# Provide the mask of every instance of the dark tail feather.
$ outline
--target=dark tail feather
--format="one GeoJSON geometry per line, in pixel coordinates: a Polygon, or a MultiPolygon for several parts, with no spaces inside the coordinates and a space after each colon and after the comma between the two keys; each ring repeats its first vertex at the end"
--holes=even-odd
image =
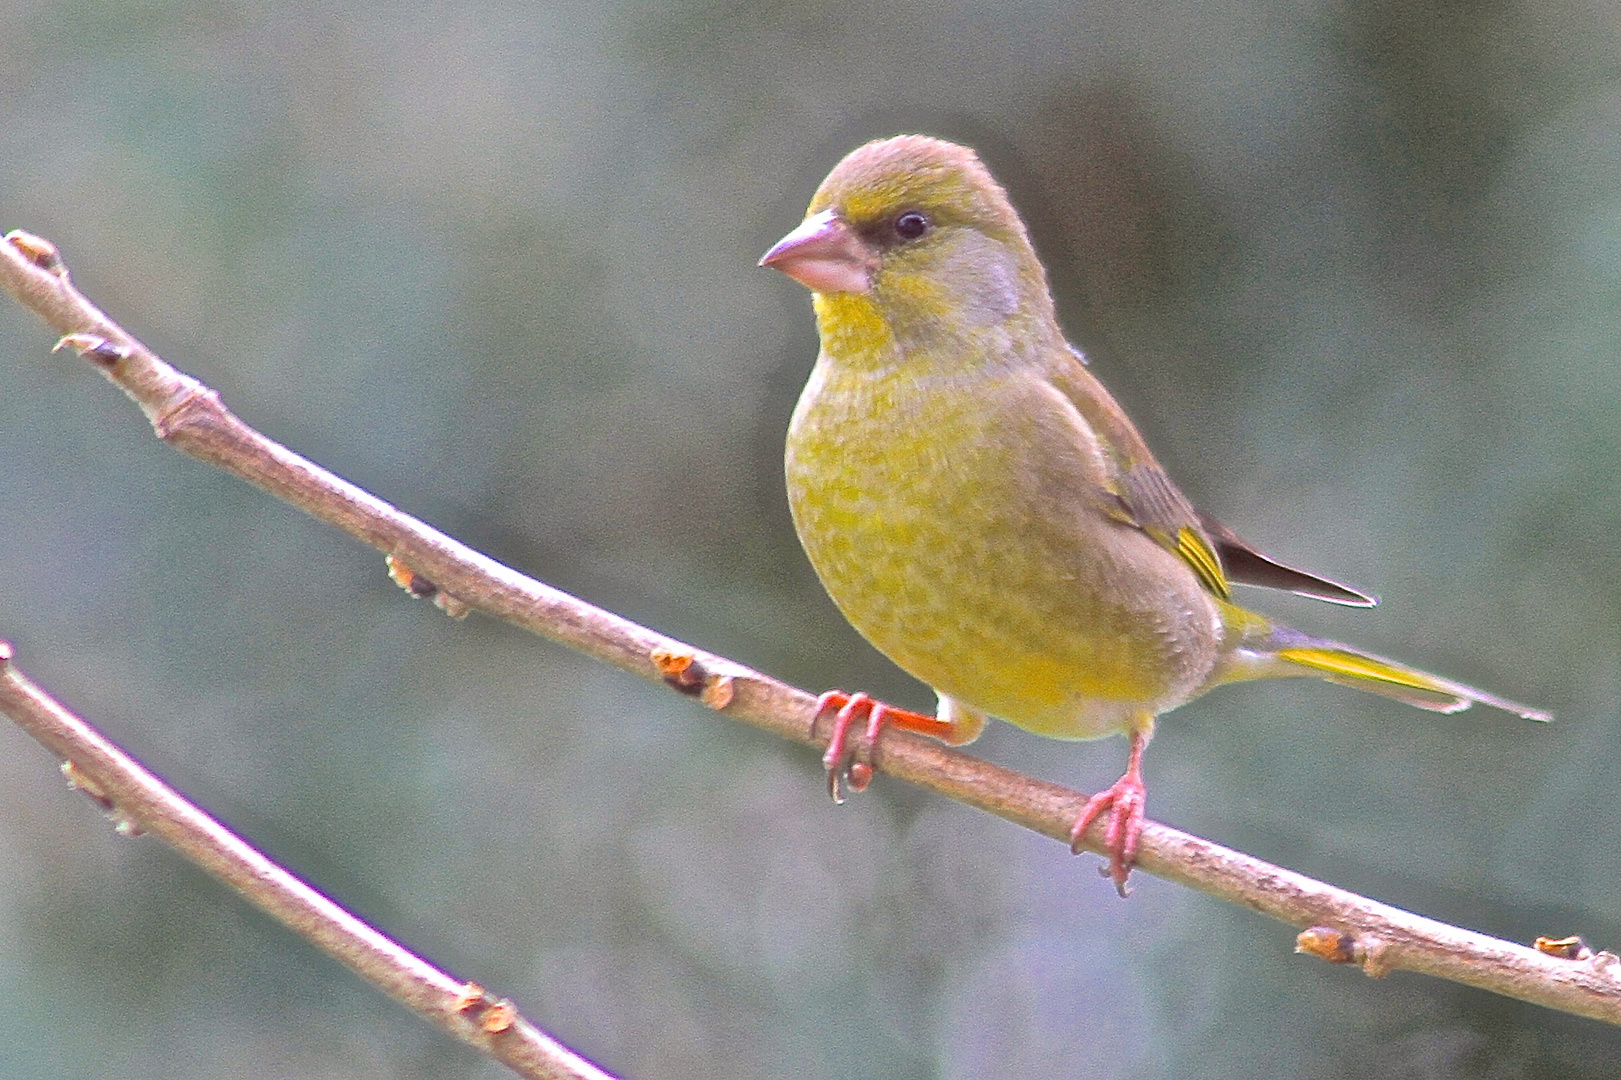
{"type": "Polygon", "coordinates": [[[1229,580],[1241,584],[1276,589],[1347,606],[1370,607],[1377,605],[1376,598],[1344,585],[1278,562],[1260,553],[1220,522],[1200,513],[1201,524],[1211,538],[1229,580]]]}

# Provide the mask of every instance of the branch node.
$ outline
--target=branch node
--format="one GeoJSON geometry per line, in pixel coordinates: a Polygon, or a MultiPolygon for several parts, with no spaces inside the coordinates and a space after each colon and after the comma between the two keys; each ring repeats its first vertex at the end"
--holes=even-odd
{"type": "Polygon", "coordinates": [[[1317,925],[1297,934],[1295,953],[1315,956],[1331,964],[1358,964],[1370,978],[1383,978],[1393,969],[1392,958],[1387,955],[1388,945],[1382,938],[1368,933],[1360,937],[1327,925],[1317,925]]]}
{"type": "Polygon", "coordinates": [[[1368,977],[1377,979],[1386,977],[1394,968],[1393,958],[1390,954],[1388,942],[1377,936],[1369,934],[1358,939],[1355,947],[1357,955],[1355,959],[1368,977]]]}
{"type": "Polygon", "coordinates": [[[459,1014],[474,1014],[472,1018],[485,1034],[497,1034],[511,1028],[518,1018],[517,1010],[510,1000],[490,998],[480,984],[470,981],[463,984],[448,1004],[448,1011],[459,1014]]]}
{"type": "Polygon", "coordinates": [[[724,710],[732,701],[735,695],[735,683],[732,676],[709,671],[692,650],[660,646],[649,653],[649,658],[663,681],[677,692],[698,698],[700,702],[717,711],[724,710]]]}
{"type": "Polygon", "coordinates": [[[114,812],[115,806],[111,798],[95,780],[76,766],[72,760],[64,760],[59,769],[71,789],[79,790],[109,813],[114,812]]]}
{"type": "Polygon", "coordinates": [[[1328,926],[1314,926],[1298,933],[1294,952],[1298,954],[1312,955],[1329,963],[1339,964],[1352,963],[1357,960],[1357,944],[1354,937],[1328,926]]]}
{"type": "Polygon", "coordinates": [[[64,348],[72,348],[82,357],[102,368],[109,369],[130,356],[132,352],[129,346],[113,342],[99,335],[87,333],[71,333],[60,338],[52,348],[52,353],[60,351],[64,348]]]}
{"type": "Polygon", "coordinates": [[[517,1019],[517,1011],[511,1002],[503,999],[493,1003],[483,1016],[481,1026],[487,1034],[498,1034],[511,1028],[517,1019]]]}
{"type": "Polygon", "coordinates": [[[190,421],[193,415],[200,412],[206,416],[218,417],[226,411],[219,394],[211,388],[193,382],[158,411],[148,411],[155,434],[161,439],[167,441],[190,421]]]}
{"type": "Polygon", "coordinates": [[[730,676],[715,674],[708,679],[703,691],[699,696],[701,702],[715,711],[724,710],[733,700],[735,693],[734,679],[730,676]]]}
{"type": "Polygon", "coordinates": [[[450,1011],[458,1013],[467,1012],[484,999],[485,993],[484,988],[475,982],[466,982],[449,1004],[450,1011]]]}
{"type": "Polygon", "coordinates": [[[1557,938],[1539,935],[1532,945],[1538,952],[1560,959],[1587,963],[1596,973],[1614,978],[1616,974],[1612,970],[1621,960],[1616,954],[1607,950],[1593,951],[1578,934],[1557,938]]]}
{"type": "Polygon", "coordinates": [[[414,598],[419,599],[431,598],[439,591],[435,584],[413,570],[395,555],[390,554],[385,557],[385,563],[390,579],[404,591],[414,598]]]}
{"type": "Polygon", "coordinates": [[[131,837],[143,835],[144,829],[132,818],[120,810],[114,800],[95,779],[69,759],[62,762],[60,770],[70,788],[80,791],[99,806],[114,823],[114,829],[120,836],[131,837]]]}
{"type": "Polygon", "coordinates": [[[434,583],[412,569],[396,556],[391,554],[384,557],[390,579],[415,599],[431,599],[437,608],[454,619],[464,619],[472,609],[470,604],[446,592],[434,583]]]}
{"type": "Polygon", "coordinates": [[[703,691],[705,672],[693,651],[677,650],[661,646],[650,651],[649,658],[665,683],[678,692],[695,697],[703,691]]]}
{"type": "Polygon", "coordinates": [[[60,256],[59,250],[51,241],[20,229],[15,229],[6,234],[5,239],[35,267],[53,274],[65,281],[68,277],[68,272],[60,256]]]}
{"type": "Polygon", "coordinates": [[[1537,951],[1560,959],[1571,960],[1589,960],[1594,957],[1594,953],[1580,936],[1572,935],[1559,938],[1538,935],[1534,942],[1534,947],[1537,951]]]}

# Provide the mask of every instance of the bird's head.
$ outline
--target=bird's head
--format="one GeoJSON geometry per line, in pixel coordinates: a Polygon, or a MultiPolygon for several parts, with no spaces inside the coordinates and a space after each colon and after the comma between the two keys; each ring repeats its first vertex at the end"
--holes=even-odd
{"type": "Polygon", "coordinates": [[[971,149],[926,136],[908,135],[868,143],[846,156],[820,185],[803,222],[768,251],[760,263],[781,270],[818,294],[817,308],[826,329],[829,319],[877,314],[897,337],[1000,326],[1019,316],[1051,320],[1051,306],[1045,276],[1015,209],[971,149]]]}

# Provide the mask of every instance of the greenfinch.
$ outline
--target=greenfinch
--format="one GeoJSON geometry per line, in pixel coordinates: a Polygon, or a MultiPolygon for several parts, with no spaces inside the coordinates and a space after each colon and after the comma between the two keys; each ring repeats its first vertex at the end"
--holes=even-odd
{"type": "Polygon", "coordinates": [[[925,733],[957,746],[975,739],[991,715],[1046,737],[1081,741],[1124,732],[1130,739],[1129,768],[1112,787],[1092,797],[1073,826],[1072,848],[1103,815],[1107,873],[1123,896],[1142,828],[1145,793],[1141,763],[1157,717],[1219,685],[1252,679],[1315,676],[1445,713],[1480,703],[1542,721],[1547,713],[1286,627],[1232,602],[1233,583],[1277,588],[1348,605],[1371,606],[1374,600],[1352,589],[1269,559],[1188,502],[1058,325],[1045,273],[1011,201],[970,149],[932,138],[907,135],[865,144],[845,157],[821,184],[803,221],[761,259],[811,289],[822,349],[792,417],[786,443],[786,486],[797,534],[824,587],[855,628],[896,664],[934,689],[940,705],[932,717],[833,691],[821,703],[837,716],[826,759],[832,795],[866,786],[874,741],[885,723],[925,733]],[[851,730],[865,718],[865,742],[851,730]]]}

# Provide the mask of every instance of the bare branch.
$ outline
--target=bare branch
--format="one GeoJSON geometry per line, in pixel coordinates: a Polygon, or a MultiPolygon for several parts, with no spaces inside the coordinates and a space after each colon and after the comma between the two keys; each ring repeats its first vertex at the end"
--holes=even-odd
{"type": "Polygon", "coordinates": [[[460,982],[401,947],[265,857],[166,784],[22,675],[14,666],[11,645],[0,640],[0,711],[64,760],[64,775],[117,818],[121,833],[150,832],[265,911],[425,1019],[508,1065],[520,1075],[545,1080],[614,1080],[610,1076],[563,1047],[518,1014],[510,1002],[489,997],[476,984],[460,982]]]}
{"type": "MultiPolygon", "coordinates": [[[[813,696],[720,657],[694,649],[519,574],[447,537],[258,434],[223,407],[217,394],[169,366],[101,313],[72,287],[51,244],[15,232],[0,247],[0,281],[143,407],[160,437],[343,529],[387,554],[397,579],[418,595],[433,595],[450,612],[472,607],[684,692],[726,715],[807,745],[825,747],[828,731],[816,721],[813,696]]],[[[1621,1024],[1621,982],[1608,952],[1566,959],[1424,918],[1350,893],[1150,821],[1144,829],[1137,866],[1304,929],[1298,948],[1326,959],[1358,963],[1372,977],[1399,970],[1420,972],[1595,1019],[1621,1024]]],[[[990,812],[1065,843],[1086,796],[1014,773],[904,732],[884,733],[874,764],[882,772],[990,812]]],[[[1097,851],[1103,827],[1095,826],[1086,846],[1097,851]]]]}

